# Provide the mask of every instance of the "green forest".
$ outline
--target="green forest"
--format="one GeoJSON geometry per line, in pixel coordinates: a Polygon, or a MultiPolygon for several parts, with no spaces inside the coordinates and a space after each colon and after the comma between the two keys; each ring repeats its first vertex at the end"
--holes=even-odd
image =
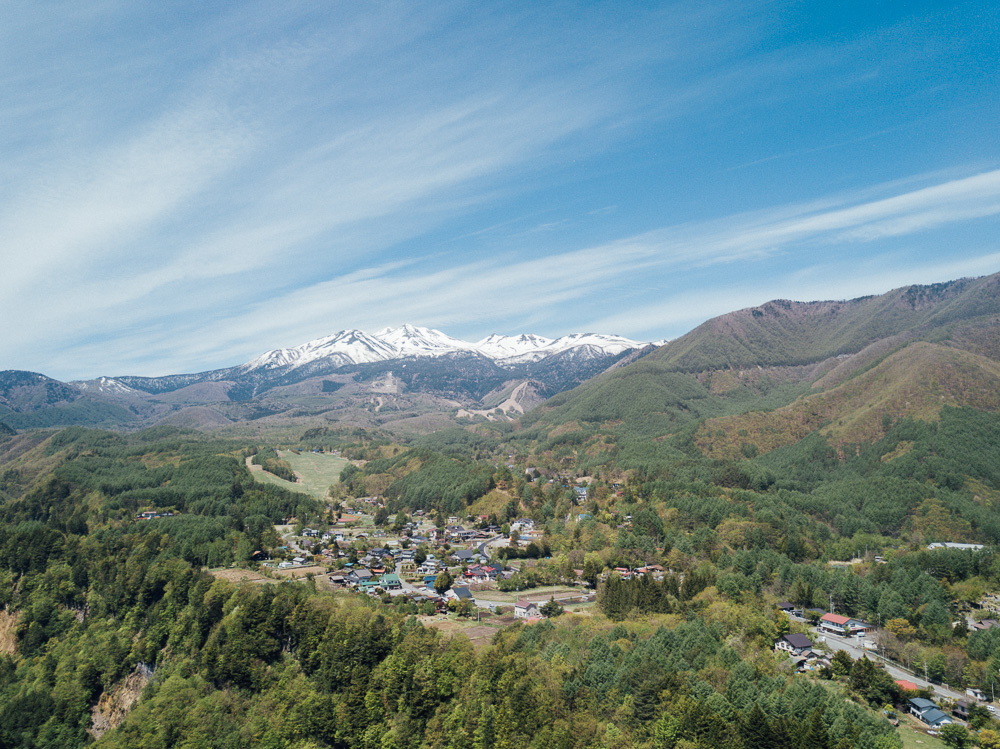
{"type": "Polygon", "coordinates": [[[407,609],[372,597],[330,593],[309,580],[235,583],[212,575],[220,566],[255,566],[254,555],[280,546],[274,525],[322,523],[337,507],[252,479],[245,460],[281,471],[276,448],[162,426],[126,435],[78,428],[0,436],[0,747],[533,747],[770,747],[852,749],[903,746],[882,711],[901,697],[893,681],[863,660],[808,677],[794,674],[772,648],[775,638],[795,630],[776,602],[836,611],[881,623],[884,652],[902,665],[954,686],[990,687],[1000,667],[999,630],[969,633],[963,615],[999,587],[1000,417],[966,407],[943,409],[939,421],[899,420],[877,442],[838,448],[818,434],[767,454],[726,461],[701,456],[683,428],[639,459],[627,447],[596,462],[594,444],[609,445],[624,433],[547,436],[531,426],[486,425],[402,441],[371,431],[310,430],[291,448],[335,447],[357,462],[344,471],[336,502],[383,492],[390,513],[462,514],[488,496],[501,498],[496,522],[531,516],[545,532],[511,584],[527,588],[581,579],[598,593],[592,616],[570,615],[502,629],[483,647],[424,626],[407,609]],[[134,705],[112,730],[100,730],[94,717],[129,693],[134,705]],[[662,579],[622,579],[614,570],[654,564],[664,567],[662,579]],[[983,551],[926,550],[927,543],[944,540],[985,543],[983,551]],[[569,479],[587,474],[583,505],[569,479]]]}

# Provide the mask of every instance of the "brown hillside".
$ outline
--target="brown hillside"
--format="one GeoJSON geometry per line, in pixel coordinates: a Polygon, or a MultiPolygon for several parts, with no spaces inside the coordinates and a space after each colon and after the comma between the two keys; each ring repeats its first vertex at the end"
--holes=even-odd
{"type": "Polygon", "coordinates": [[[752,412],[740,415],[707,420],[698,430],[695,441],[709,457],[735,459],[743,455],[744,445],[753,445],[761,453],[792,444],[819,429],[835,444],[874,441],[884,434],[884,417],[892,422],[904,417],[935,419],[943,406],[968,406],[991,411],[1000,410],[1000,364],[988,358],[941,344],[918,342],[892,354],[875,367],[827,391],[803,397],[789,405],[770,412],[752,412]]]}
{"type": "Polygon", "coordinates": [[[1000,273],[985,277],[959,280],[926,286],[903,287],[882,295],[842,301],[797,302],[786,300],[774,300],[757,307],[740,310],[709,320],[694,330],[650,354],[649,358],[663,363],[673,370],[693,372],[724,368],[739,369],[755,366],[782,366],[808,364],[839,356],[856,354],[875,342],[905,334],[910,338],[924,337],[923,332],[962,324],[972,319],[1000,314],[1000,273]]]}

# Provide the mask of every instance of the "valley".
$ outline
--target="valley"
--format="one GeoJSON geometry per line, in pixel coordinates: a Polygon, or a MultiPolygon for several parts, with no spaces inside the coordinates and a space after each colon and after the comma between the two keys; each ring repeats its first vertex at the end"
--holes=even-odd
{"type": "MultiPolygon", "coordinates": [[[[494,746],[592,746],[683,747],[899,747],[933,738],[919,721],[897,729],[886,717],[925,697],[987,742],[1000,726],[986,709],[962,714],[953,689],[999,689],[1000,629],[995,623],[1000,585],[1000,354],[996,305],[1000,275],[837,303],[773,303],[712,320],[664,347],[632,350],[592,376],[562,371],[562,391],[538,379],[477,380],[481,359],[419,357],[375,363],[276,385],[245,400],[218,400],[224,380],[147,381],[128,428],[108,430],[79,425],[23,427],[25,417],[57,422],[84,396],[38,375],[6,373],[0,457],[0,625],[0,745],[18,745],[15,736],[59,736],[62,745],[149,746],[228,734],[236,747],[267,740],[277,746],[470,746],[488,731],[494,746]],[[150,674],[138,698],[93,732],[93,709],[113,702],[140,672],[150,674]],[[867,631],[870,652],[826,628],[848,622],[867,631]],[[809,652],[788,656],[785,638],[809,642],[809,652]]],[[[305,358],[285,350],[261,358],[279,370],[305,358]]]]}

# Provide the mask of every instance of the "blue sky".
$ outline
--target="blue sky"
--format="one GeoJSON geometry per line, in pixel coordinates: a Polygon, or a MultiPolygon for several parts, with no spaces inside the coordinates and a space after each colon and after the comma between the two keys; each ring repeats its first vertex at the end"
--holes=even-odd
{"type": "Polygon", "coordinates": [[[0,37],[0,298],[4,316],[0,369],[29,369],[62,379],[197,371],[240,363],[264,351],[353,328],[371,331],[409,321],[473,341],[493,333],[611,332],[643,340],[677,337],[712,316],[772,299],[840,299],[1000,270],[1000,11],[995,3],[308,3],[4,3],[0,37]]]}

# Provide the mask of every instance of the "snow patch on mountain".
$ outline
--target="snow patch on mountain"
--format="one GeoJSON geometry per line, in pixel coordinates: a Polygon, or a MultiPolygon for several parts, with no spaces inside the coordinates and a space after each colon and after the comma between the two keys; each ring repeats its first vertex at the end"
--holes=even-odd
{"type": "Polygon", "coordinates": [[[96,379],[84,381],[75,381],[69,384],[71,384],[83,392],[105,395],[126,396],[139,394],[140,392],[113,378],[103,376],[96,379]]]}

